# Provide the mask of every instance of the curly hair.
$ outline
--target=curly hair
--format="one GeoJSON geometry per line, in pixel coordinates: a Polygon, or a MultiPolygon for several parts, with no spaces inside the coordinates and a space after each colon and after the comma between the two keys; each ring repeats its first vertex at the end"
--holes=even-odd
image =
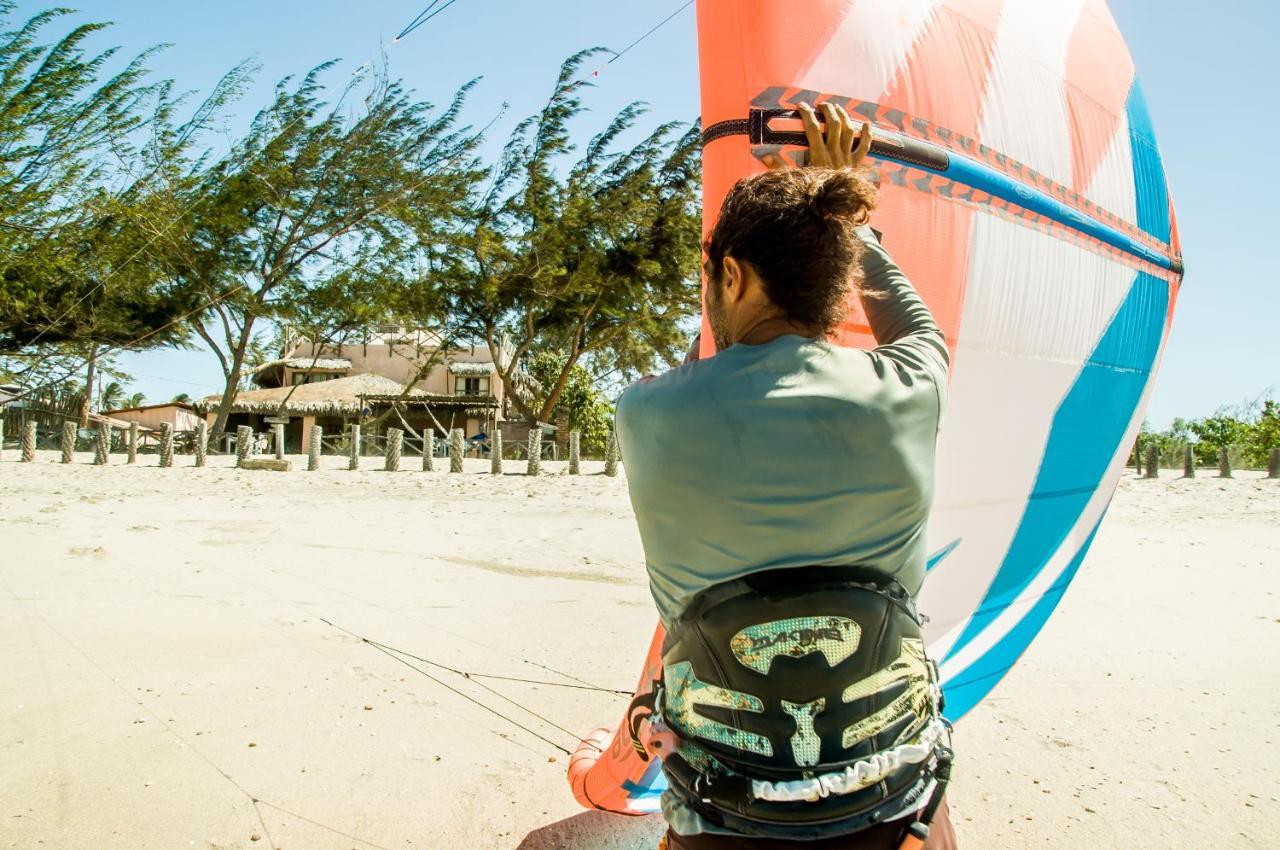
{"type": "Polygon", "coordinates": [[[862,244],[854,228],[866,223],[875,204],[876,188],[862,173],[849,169],[806,167],[770,171],[742,179],[727,193],[716,223],[704,246],[708,279],[719,280],[726,255],[751,264],[762,279],[768,296],[791,320],[830,331],[843,319],[851,293],[857,292],[862,244]]]}

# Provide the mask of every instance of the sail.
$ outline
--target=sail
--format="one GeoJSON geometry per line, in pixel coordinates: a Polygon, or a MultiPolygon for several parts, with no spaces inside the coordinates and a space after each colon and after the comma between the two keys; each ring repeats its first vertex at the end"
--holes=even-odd
{"type": "MultiPolygon", "coordinates": [[[[1139,429],[1168,333],[1183,272],[1177,228],[1152,123],[1126,44],[1104,0],[806,0],[697,0],[704,146],[704,230],[709,233],[726,192],[741,177],[761,170],[765,153],[799,154],[795,104],[832,101],[874,127],[878,141],[871,158],[882,187],[873,223],[887,249],[915,285],[946,334],[952,357],[948,404],[939,439],[936,495],[929,531],[929,571],[920,600],[930,655],[941,665],[948,718],[959,719],[997,685],[1039,632],[1083,563],[1139,429]]],[[[664,783],[655,763],[642,761],[627,737],[599,733],[595,748],[585,743],[570,771],[575,794],[584,805],[628,813],[653,812],[664,783]]],[[[841,344],[870,348],[875,344],[861,310],[854,309],[838,331],[841,344]]],[[[657,671],[660,628],[641,679],[642,692],[657,671]]]]}

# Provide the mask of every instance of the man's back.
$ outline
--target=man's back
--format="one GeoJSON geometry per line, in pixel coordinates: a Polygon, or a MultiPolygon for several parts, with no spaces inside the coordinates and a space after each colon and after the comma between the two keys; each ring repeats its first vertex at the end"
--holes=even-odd
{"type": "Polygon", "coordinates": [[[940,332],[902,274],[866,230],[863,266],[867,287],[888,297],[863,301],[881,346],[872,352],[849,349],[791,334],[760,345],[735,345],[716,355],[628,389],[619,404],[617,419],[633,504],[645,550],[653,592],[663,621],[669,624],[699,591],[765,569],[831,564],[866,567],[898,581],[914,595],[919,589],[924,570],[924,528],[932,496],[935,443],[945,384],[947,356],[940,332]]]}

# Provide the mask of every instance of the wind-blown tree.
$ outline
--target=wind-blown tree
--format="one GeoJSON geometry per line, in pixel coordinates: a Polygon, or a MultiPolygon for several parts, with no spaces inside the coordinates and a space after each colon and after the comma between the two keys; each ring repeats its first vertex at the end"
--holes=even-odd
{"type": "MultiPolygon", "coordinates": [[[[65,237],[88,218],[83,202],[111,175],[103,154],[108,145],[140,127],[138,108],[147,91],[143,83],[145,54],[134,59],[115,75],[104,80],[103,69],[116,53],[114,48],[91,55],[84,50],[85,42],[105,24],[82,24],[52,41],[43,40],[50,27],[70,12],[53,8],[35,15],[17,28],[0,32],[0,342],[1,350],[12,351],[48,325],[51,319],[69,307],[59,290],[49,291],[47,269],[56,276],[67,250],[74,254],[79,246],[65,237]]],[[[8,25],[14,2],[0,0],[0,28],[8,25]]]]}
{"type": "Polygon", "coordinates": [[[450,235],[482,173],[471,154],[478,136],[458,123],[468,84],[442,112],[416,99],[398,83],[378,78],[354,115],[346,101],[358,84],[352,82],[333,106],[326,103],[321,78],[331,65],[322,65],[296,83],[288,78],[278,85],[273,103],[258,114],[247,133],[226,158],[209,170],[201,201],[192,212],[187,278],[198,282],[212,303],[209,315],[194,328],[219,360],[226,382],[210,437],[220,439],[244,368],[246,356],[259,323],[284,317],[340,278],[355,287],[350,299],[373,298],[390,276],[413,274],[424,244],[450,235]]]}
{"type": "Polygon", "coordinates": [[[598,51],[590,50],[571,56],[562,66],[552,95],[540,113],[521,122],[513,133],[489,188],[477,206],[468,262],[439,276],[451,294],[451,312],[473,338],[486,341],[512,404],[527,421],[549,419],[579,364],[606,364],[632,374],[650,370],[656,361],[677,364],[687,337],[679,326],[699,308],[700,138],[696,128],[665,122],[631,147],[620,147],[621,138],[634,132],[645,110],[637,103],[625,108],[587,145],[575,163],[564,162],[574,152],[569,125],[585,111],[581,94],[592,84],[576,77],[583,63],[598,51]],[[528,356],[540,348],[560,353],[559,367],[535,399],[518,391],[528,356]]]}
{"type": "MultiPolygon", "coordinates": [[[[105,81],[102,73],[117,51],[113,48],[91,55],[84,51],[85,41],[104,28],[104,24],[83,24],[51,43],[42,42],[43,33],[67,11],[55,9],[38,14],[16,30],[0,34],[0,353],[69,342],[85,348],[91,361],[95,345],[127,346],[183,314],[191,305],[187,293],[175,291],[156,259],[156,247],[175,211],[176,185],[201,159],[192,151],[224,104],[238,93],[247,73],[243,66],[228,74],[185,123],[175,119],[186,98],[174,95],[170,81],[145,84],[147,51],[105,81]]],[[[152,335],[142,341],[152,346],[171,342],[182,334],[152,335]]],[[[12,11],[12,3],[0,0],[0,22],[12,11]]]]}
{"type": "MultiPolygon", "coordinates": [[[[186,335],[181,320],[193,310],[195,292],[176,284],[161,260],[171,223],[185,201],[183,185],[202,162],[195,148],[224,104],[238,93],[247,72],[242,66],[226,76],[186,122],[175,117],[187,98],[174,95],[171,81],[145,84],[147,51],[128,63],[122,71],[104,80],[103,71],[117,50],[86,54],[84,42],[106,25],[85,23],[52,43],[42,42],[43,34],[66,10],[51,10],[35,16],[18,29],[0,35],[0,352],[25,362],[23,376],[30,387],[57,384],[84,368],[80,423],[86,425],[103,352],[181,344],[186,335]],[[70,357],[75,365],[56,376],[41,367],[70,357]]],[[[0,20],[11,12],[12,4],[0,0],[0,20]]]]}

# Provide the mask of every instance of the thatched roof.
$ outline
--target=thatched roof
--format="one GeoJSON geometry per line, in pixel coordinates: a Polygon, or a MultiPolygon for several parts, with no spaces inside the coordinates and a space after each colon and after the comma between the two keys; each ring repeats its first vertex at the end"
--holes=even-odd
{"type": "Polygon", "coordinates": [[[485,376],[494,374],[496,370],[495,364],[491,362],[451,362],[448,366],[449,371],[454,375],[463,376],[485,376]]]}
{"type": "Polygon", "coordinates": [[[348,372],[351,368],[351,361],[345,358],[318,358],[314,357],[297,357],[268,361],[250,372],[254,382],[261,386],[270,388],[284,385],[284,369],[289,368],[305,372],[348,372]]]}
{"type": "MultiPolygon", "coordinates": [[[[361,396],[399,396],[404,390],[403,385],[382,376],[371,374],[361,374],[342,378],[301,384],[294,387],[282,387],[240,392],[236,396],[230,411],[236,413],[274,413],[280,410],[281,402],[288,397],[284,412],[297,415],[329,415],[358,414],[361,409],[361,396]]],[[[197,409],[204,411],[215,408],[221,397],[213,394],[196,402],[197,409]]],[[[422,390],[410,390],[409,396],[423,395],[422,390]]]]}
{"type": "Polygon", "coordinates": [[[313,369],[317,371],[340,371],[350,369],[352,365],[350,360],[343,358],[330,358],[294,357],[269,361],[254,369],[254,373],[261,372],[272,368],[285,367],[297,369],[313,369]]]}

